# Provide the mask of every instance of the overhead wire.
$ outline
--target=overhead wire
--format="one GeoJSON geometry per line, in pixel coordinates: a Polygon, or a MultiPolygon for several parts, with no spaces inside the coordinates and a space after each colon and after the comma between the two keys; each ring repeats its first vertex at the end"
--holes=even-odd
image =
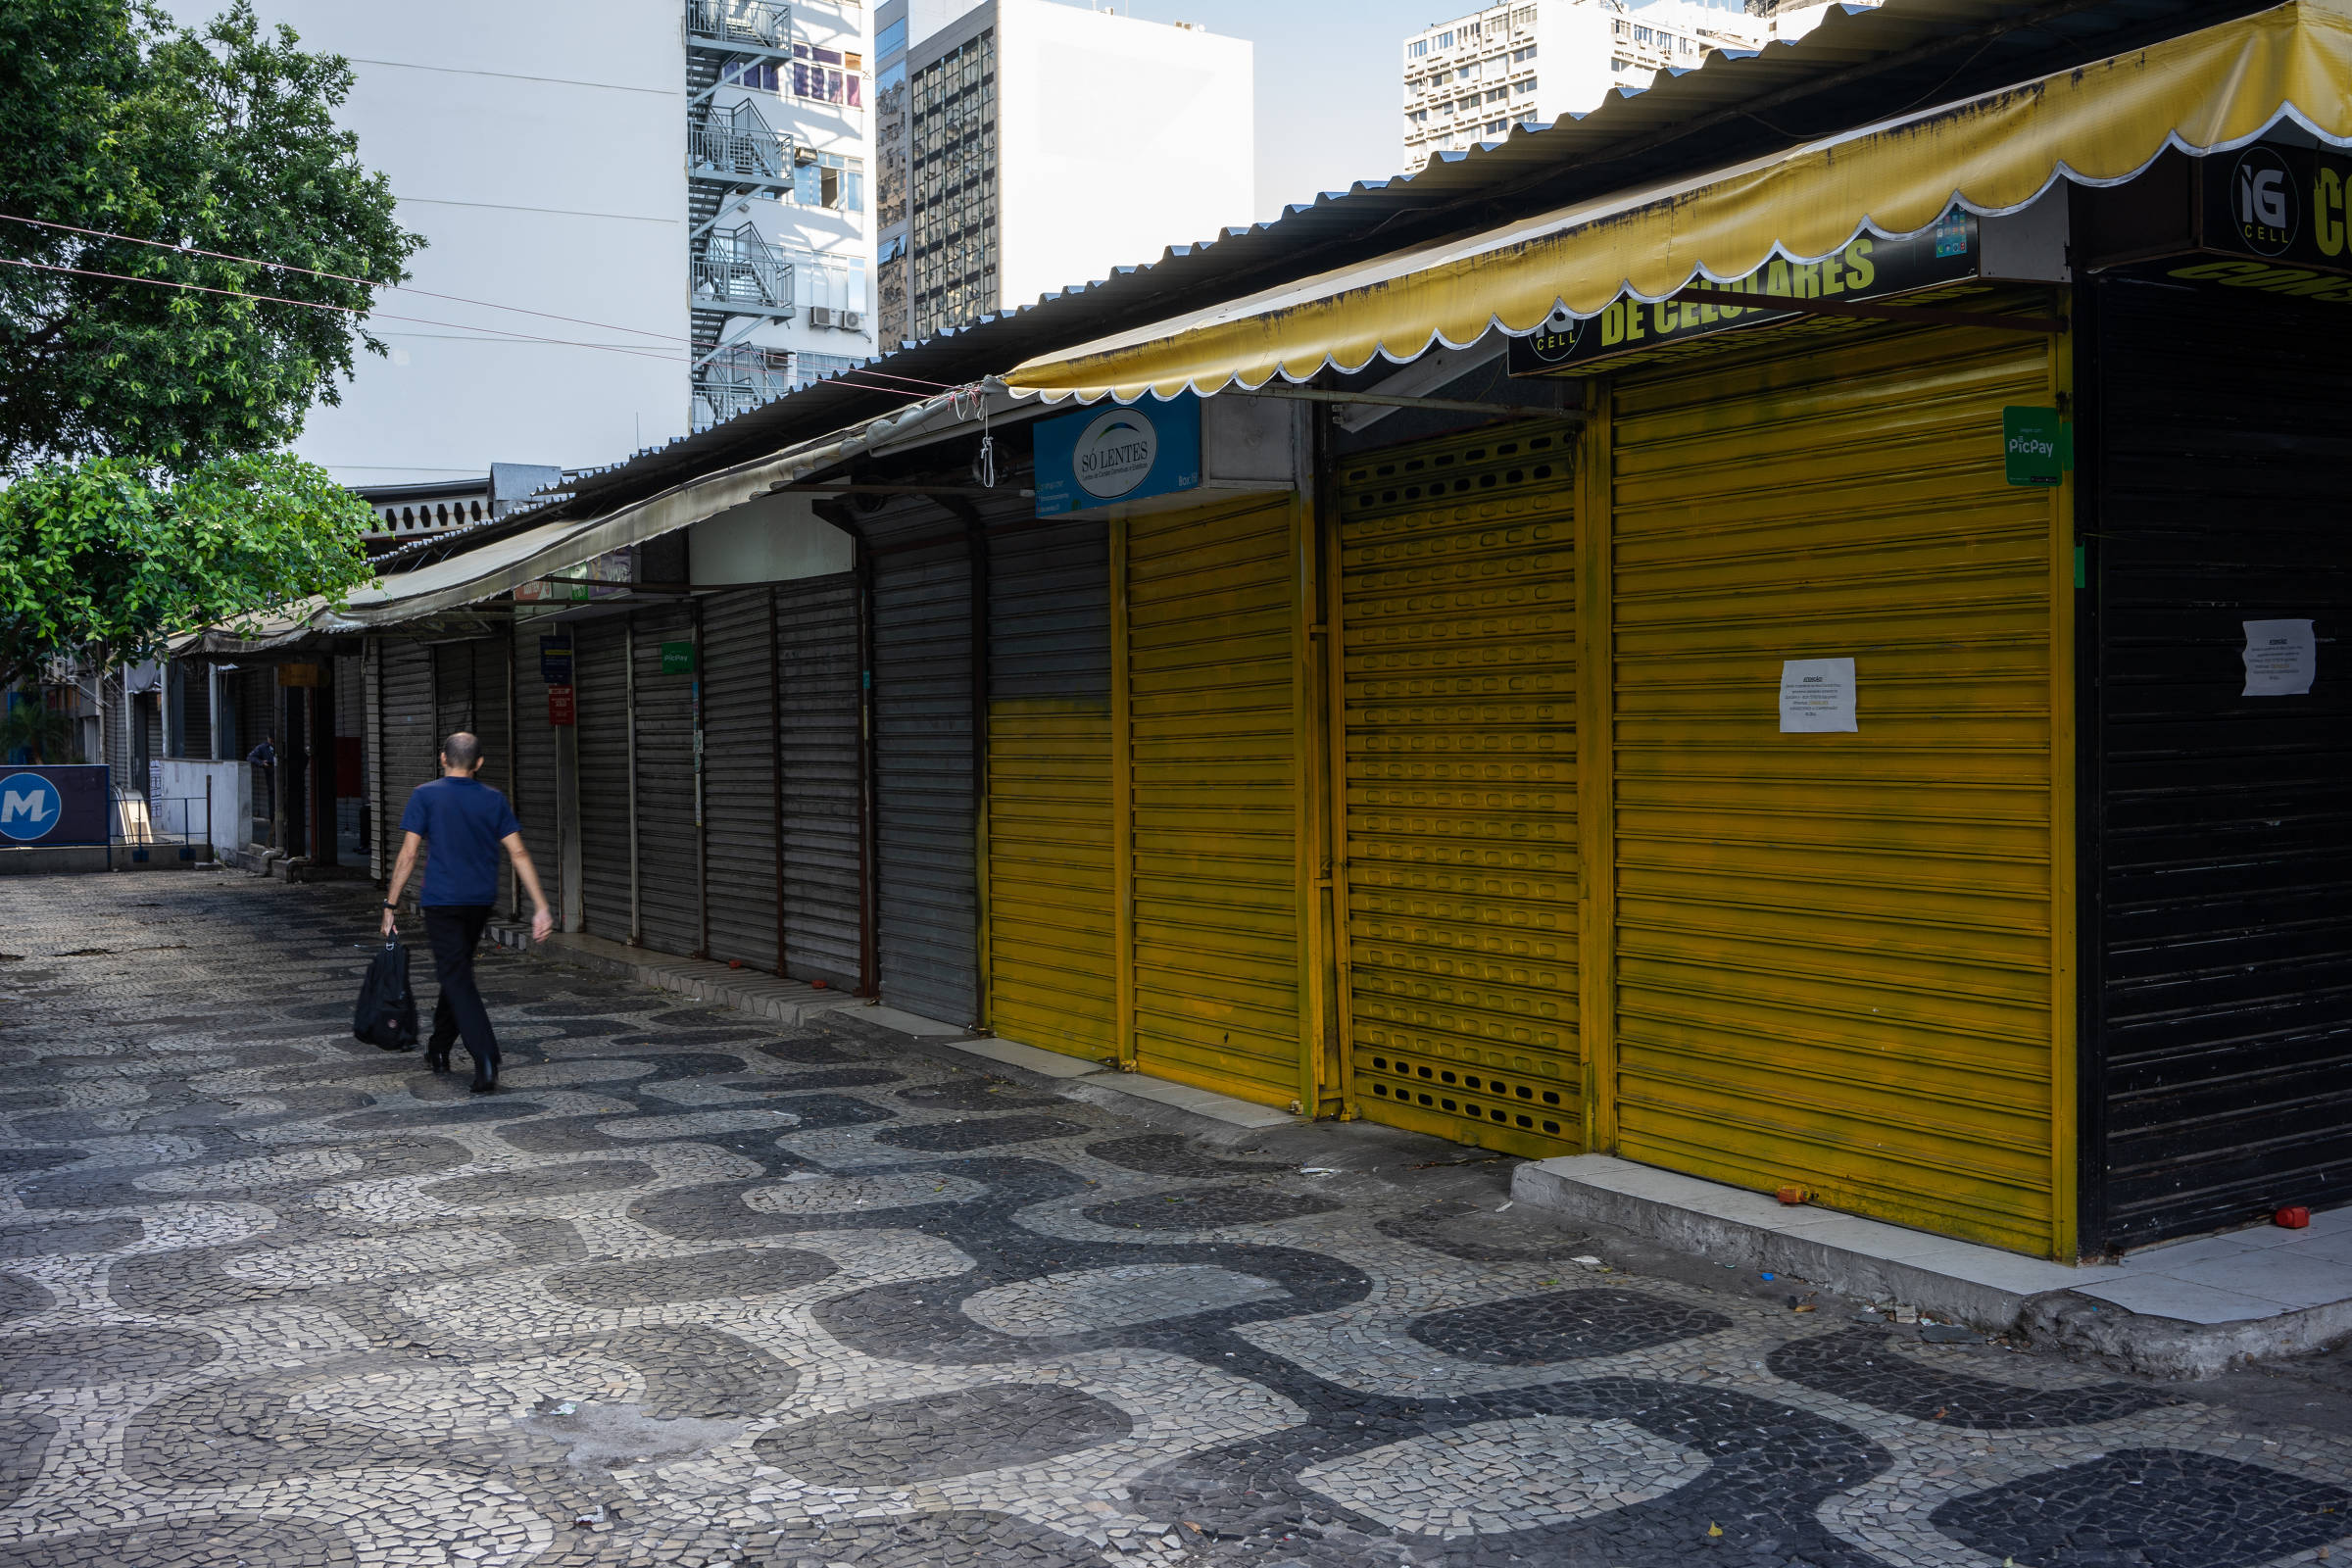
{"type": "Polygon", "coordinates": [[[0,213],[0,220],[90,237],[122,241],[188,256],[198,256],[297,272],[302,274],[477,306],[482,308],[593,326],[682,343],[690,340],[673,334],[480,300],[306,267],[186,245],[179,245],[117,232],[0,213]]]}
{"type": "Polygon", "coordinates": [[[0,264],[40,270],[183,290],[266,303],[275,303],[368,318],[448,327],[456,330],[494,334],[501,340],[584,348],[674,362],[687,358],[682,352],[633,345],[601,344],[521,333],[507,329],[414,317],[324,302],[310,301],[161,278],[154,278],[30,261],[20,258],[0,257],[0,264]]]}

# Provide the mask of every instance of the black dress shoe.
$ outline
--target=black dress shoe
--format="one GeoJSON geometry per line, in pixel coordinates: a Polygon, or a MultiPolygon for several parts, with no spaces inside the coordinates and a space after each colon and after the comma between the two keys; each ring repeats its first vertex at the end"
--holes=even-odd
{"type": "Polygon", "coordinates": [[[489,1093],[497,1088],[499,1064],[495,1057],[485,1061],[477,1061],[474,1076],[469,1088],[472,1093],[489,1093]]]}
{"type": "Polygon", "coordinates": [[[426,1057],[430,1070],[436,1074],[445,1073],[451,1070],[449,1047],[435,1047],[428,1045],[426,1051],[426,1057]]]}

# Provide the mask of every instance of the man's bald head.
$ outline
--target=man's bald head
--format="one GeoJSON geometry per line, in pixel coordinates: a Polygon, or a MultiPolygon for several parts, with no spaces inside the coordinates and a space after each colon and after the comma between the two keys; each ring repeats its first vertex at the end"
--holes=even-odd
{"type": "Polygon", "coordinates": [[[441,744],[441,755],[445,769],[470,775],[478,768],[482,760],[481,744],[477,736],[469,732],[461,731],[449,735],[441,744]]]}

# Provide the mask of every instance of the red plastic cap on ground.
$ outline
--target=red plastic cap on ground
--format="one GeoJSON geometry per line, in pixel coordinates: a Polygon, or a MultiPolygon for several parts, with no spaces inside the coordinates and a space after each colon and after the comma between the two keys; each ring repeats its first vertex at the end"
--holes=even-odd
{"type": "Polygon", "coordinates": [[[1776,1196],[1782,1204],[1793,1206],[1805,1203],[1811,1196],[1809,1190],[1798,1186],[1788,1186],[1779,1188],[1776,1196]]]}
{"type": "Polygon", "coordinates": [[[2292,1229],[2308,1228],[2310,1220],[2310,1213],[2307,1206],[2291,1206],[2278,1209],[2274,1216],[2274,1223],[2278,1227],[2292,1229]]]}

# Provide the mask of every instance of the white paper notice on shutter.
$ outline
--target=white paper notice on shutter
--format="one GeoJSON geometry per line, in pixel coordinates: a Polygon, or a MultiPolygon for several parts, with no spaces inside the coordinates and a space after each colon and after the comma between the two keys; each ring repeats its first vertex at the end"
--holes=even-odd
{"type": "Polygon", "coordinates": [[[1856,732],[1855,662],[1850,658],[1785,661],[1780,691],[1780,730],[1784,733],[1856,732]]]}
{"type": "Polygon", "coordinates": [[[2245,671],[2244,697],[2309,694],[2316,675],[2316,640],[2311,619],[2244,620],[2245,643],[2242,655],[2245,671]]]}

